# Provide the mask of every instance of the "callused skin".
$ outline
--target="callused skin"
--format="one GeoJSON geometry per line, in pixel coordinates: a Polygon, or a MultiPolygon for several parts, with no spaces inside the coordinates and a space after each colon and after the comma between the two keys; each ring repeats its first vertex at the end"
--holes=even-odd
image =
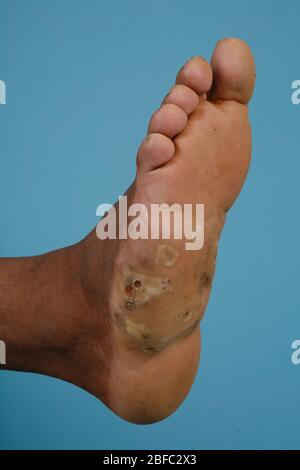
{"type": "Polygon", "coordinates": [[[0,338],[7,343],[7,365],[1,368],[33,371],[54,376],[72,382],[97,396],[116,413],[125,419],[137,423],[149,423],[159,421],[173,412],[185,398],[194,380],[200,356],[200,325],[209,297],[214,273],[218,242],[225,220],[226,213],[238,195],[245,179],[250,161],[251,139],[247,104],[252,94],[255,78],[254,62],[248,46],[238,39],[225,39],[217,45],[210,65],[200,57],[192,59],[180,70],[174,87],[150,121],[148,133],[138,152],[136,179],[127,194],[129,204],[135,203],[204,204],[205,218],[205,243],[200,251],[185,250],[185,240],[99,240],[95,230],[77,245],[38,257],[0,260],[0,338]]]}

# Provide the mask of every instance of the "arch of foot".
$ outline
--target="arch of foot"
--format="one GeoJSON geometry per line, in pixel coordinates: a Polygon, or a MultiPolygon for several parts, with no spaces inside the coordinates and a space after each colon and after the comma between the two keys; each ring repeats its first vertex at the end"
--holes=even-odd
{"type": "Polygon", "coordinates": [[[178,339],[191,333],[201,320],[209,297],[215,266],[216,251],[217,243],[213,242],[212,247],[196,258],[193,253],[185,250],[183,241],[161,240],[151,242],[151,249],[142,250],[142,255],[137,252],[133,240],[127,240],[126,250],[120,252],[115,267],[115,275],[111,300],[111,308],[114,324],[122,331],[124,338],[146,353],[157,353],[178,339]]]}

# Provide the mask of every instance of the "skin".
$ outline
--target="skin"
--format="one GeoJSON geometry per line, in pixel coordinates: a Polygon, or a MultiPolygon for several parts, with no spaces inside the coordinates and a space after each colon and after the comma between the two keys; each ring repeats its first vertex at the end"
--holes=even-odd
{"type": "Polygon", "coordinates": [[[7,364],[1,368],[42,373],[74,383],[95,395],[123,419],[140,424],[156,422],[167,417],[181,404],[191,387],[198,367],[200,352],[200,323],[208,301],[214,273],[218,242],[225,220],[226,213],[239,194],[248,170],[251,152],[251,136],[247,104],[253,92],[255,77],[254,63],[249,47],[239,39],[225,39],[217,44],[210,64],[200,57],[192,58],[178,73],[176,83],[150,120],[148,134],[137,153],[137,175],[127,194],[130,203],[200,203],[205,205],[205,244],[201,251],[188,251],[184,249],[185,240],[99,240],[94,229],[83,241],[73,246],[37,257],[0,260],[0,337],[7,344],[7,364]]]}

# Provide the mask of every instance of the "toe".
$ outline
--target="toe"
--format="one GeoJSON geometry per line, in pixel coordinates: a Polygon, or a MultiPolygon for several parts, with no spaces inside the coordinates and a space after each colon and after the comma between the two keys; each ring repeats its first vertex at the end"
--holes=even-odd
{"type": "Polygon", "coordinates": [[[148,171],[158,167],[164,164],[172,158],[175,152],[175,146],[172,140],[164,135],[157,133],[149,133],[146,137],[142,143],[138,151],[137,158],[137,165],[140,170],[144,171],[148,171]]]}
{"type": "Polygon", "coordinates": [[[176,83],[184,85],[192,89],[199,95],[208,92],[211,87],[212,83],[212,71],[210,66],[206,60],[201,57],[194,57],[187,62],[181,69],[178,74],[176,79],[176,83]]]}
{"type": "Polygon", "coordinates": [[[194,111],[197,106],[199,102],[199,98],[195,91],[184,85],[178,84],[173,86],[169,93],[165,98],[163,102],[165,104],[169,103],[174,104],[178,106],[188,115],[194,111]]]}
{"type": "Polygon", "coordinates": [[[163,104],[153,115],[150,121],[148,133],[159,133],[163,134],[168,137],[172,138],[179,133],[186,127],[187,121],[187,114],[178,106],[174,104],[163,104]]]}
{"type": "Polygon", "coordinates": [[[235,100],[245,105],[250,99],[253,92],[255,81],[255,66],[253,57],[249,46],[241,40],[236,38],[228,38],[218,42],[214,51],[211,61],[211,65],[213,72],[213,85],[209,97],[213,100],[235,100]]]}

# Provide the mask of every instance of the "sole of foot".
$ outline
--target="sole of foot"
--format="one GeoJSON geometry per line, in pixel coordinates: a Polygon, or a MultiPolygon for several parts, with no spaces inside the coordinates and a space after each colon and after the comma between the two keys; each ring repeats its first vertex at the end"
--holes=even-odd
{"type": "Polygon", "coordinates": [[[198,367],[200,352],[200,324],[209,298],[214,274],[218,243],[227,212],[239,194],[247,174],[251,152],[251,130],[248,118],[248,104],[253,92],[255,80],[255,65],[249,46],[239,39],[230,38],[220,41],[216,46],[210,64],[201,57],[193,57],[179,71],[175,84],[150,119],[148,133],[138,150],[136,179],[127,193],[129,204],[140,203],[147,205],[158,203],[204,204],[205,222],[204,247],[198,251],[187,251],[184,246],[185,240],[113,240],[99,241],[94,232],[84,241],[85,272],[89,270],[85,287],[92,310],[97,311],[85,332],[88,353],[78,356],[78,363],[82,370],[81,379],[77,383],[97,396],[119,416],[134,423],[152,423],[164,419],[178,408],[191,388],[198,367]],[[95,300],[99,294],[97,279],[105,274],[107,285],[101,289],[105,298],[100,315],[95,300]]]}

